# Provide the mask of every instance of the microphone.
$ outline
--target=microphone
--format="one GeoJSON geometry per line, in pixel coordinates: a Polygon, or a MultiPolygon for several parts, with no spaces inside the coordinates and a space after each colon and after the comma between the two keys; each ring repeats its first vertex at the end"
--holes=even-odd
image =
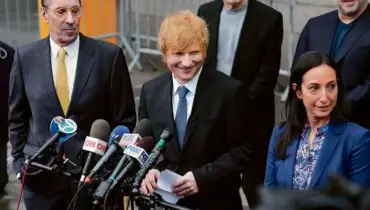
{"type": "Polygon", "coordinates": [[[108,145],[109,148],[117,139],[122,138],[123,135],[129,133],[129,129],[126,126],[120,125],[118,126],[117,127],[113,129],[112,134],[111,132],[109,140],[108,145]]]}
{"type": "Polygon", "coordinates": [[[141,119],[143,120],[139,121],[134,130],[132,134],[128,133],[122,136],[122,137],[119,143],[122,147],[124,147],[128,145],[133,144],[138,141],[144,137],[148,136],[152,136],[152,124],[150,120],[148,119],[141,119]]]}
{"type": "Polygon", "coordinates": [[[106,140],[108,139],[110,131],[110,127],[107,121],[106,121],[102,119],[98,119],[93,122],[90,132],[90,136],[87,136],[86,138],[82,149],[89,152],[88,155],[87,159],[84,166],[78,187],[80,187],[83,182],[85,181],[85,177],[89,168],[92,158],[94,154],[97,154],[101,156],[104,155],[105,149],[106,151],[107,144],[106,140]]]}
{"type": "Polygon", "coordinates": [[[143,137],[140,136],[145,136],[149,134],[151,134],[151,129],[152,129],[150,120],[144,119],[146,120],[141,120],[137,125],[134,130],[135,134],[124,134],[121,139],[119,143],[118,143],[114,141],[112,145],[110,146],[108,150],[104,155],[93,168],[90,173],[86,178],[85,182],[90,184],[92,178],[95,174],[112,155],[112,154],[116,152],[118,148],[124,147],[130,144],[133,144],[143,137]]]}
{"type": "Polygon", "coordinates": [[[111,191],[127,172],[132,170],[133,167],[138,165],[138,164],[143,165],[147,161],[148,157],[147,153],[154,147],[155,141],[153,137],[145,137],[135,144],[128,145],[124,151],[124,155],[119,162],[110,177],[106,181],[101,182],[94,194],[94,198],[103,198],[107,191],[111,191]],[[119,175],[118,173],[121,168],[127,161],[129,161],[119,175]]]}
{"type": "MultiPolygon", "coordinates": [[[[129,146],[125,149],[124,154],[125,154],[133,158],[133,159],[128,160],[130,161],[117,177],[118,178],[114,179],[113,185],[110,188],[110,190],[114,188],[115,186],[122,178],[126,173],[127,171],[131,169],[133,164],[136,163],[132,160],[134,159],[138,162],[139,162],[142,167],[147,161],[149,157],[143,157],[137,154],[140,154],[140,150],[137,149],[137,147],[131,148],[129,148],[129,146]]],[[[152,149],[155,144],[155,141],[153,137],[144,137],[143,140],[144,140],[143,143],[139,142],[141,144],[136,145],[140,148],[142,148],[146,151],[145,152],[149,153],[152,149]]]]}
{"type": "Polygon", "coordinates": [[[67,140],[76,134],[77,129],[77,125],[76,122],[71,119],[65,119],[62,117],[58,116],[53,118],[50,125],[50,129],[53,135],[37,150],[35,154],[28,158],[25,162],[26,166],[27,165],[33,161],[42,153],[59,139],[63,142],[67,140]]]}
{"type": "Polygon", "coordinates": [[[162,152],[162,150],[165,146],[168,141],[172,139],[172,133],[166,127],[160,136],[160,140],[158,142],[155,146],[153,150],[150,154],[148,159],[136,175],[133,185],[132,184],[133,188],[132,193],[137,194],[139,193],[139,187],[141,183],[150,169],[154,166],[162,152]]]}

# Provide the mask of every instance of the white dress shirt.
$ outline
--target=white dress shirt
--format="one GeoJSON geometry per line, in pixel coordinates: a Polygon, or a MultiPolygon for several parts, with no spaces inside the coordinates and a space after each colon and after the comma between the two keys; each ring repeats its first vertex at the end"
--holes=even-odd
{"type": "MultiPolygon", "coordinates": [[[[65,59],[67,71],[68,80],[69,96],[70,101],[71,99],[74,85],[77,66],[78,55],[79,51],[80,37],[78,36],[75,41],[67,46],[64,47],[67,53],[65,59]]],[[[51,58],[52,70],[54,83],[55,85],[56,79],[57,67],[57,63],[58,55],[60,48],[50,37],[51,54],[51,58]]]]}
{"type": "Polygon", "coordinates": [[[186,96],[187,104],[187,121],[189,118],[192,110],[194,99],[195,94],[197,86],[197,84],[202,70],[201,68],[193,78],[183,85],[179,84],[173,74],[172,73],[173,87],[172,103],[173,105],[173,114],[174,118],[176,117],[177,107],[178,109],[179,97],[178,90],[180,86],[185,86],[189,91],[186,96]]]}

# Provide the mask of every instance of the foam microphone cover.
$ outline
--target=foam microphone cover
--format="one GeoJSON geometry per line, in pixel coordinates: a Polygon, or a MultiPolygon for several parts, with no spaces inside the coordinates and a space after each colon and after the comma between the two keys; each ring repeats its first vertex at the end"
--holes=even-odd
{"type": "Polygon", "coordinates": [[[88,136],[99,139],[103,141],[107,141],[109,137],[111,128],[108,122],[102,119],[97,119],[99,120],[95,120],[92,125],[90,131],[90,135],[88,136]]]}
{"type": "Polygon", "coordinates": [[[108,146],[110,146],[118,139],[116,138],[121,138],[124,134],[129,133],[129,129],[126,126],[120,125],[116,127],[115,127],[110,135],[108,146]]]}
{"type": "Polygon", "coordinates": [[[148,153],[150,153],[153,148],[155,144],[155,140],[154,138],[150,136],[145,136],[147,137],[143,137],[140,141],[137,141],[139,142],[135,145],[143,149],[148,153]]]}
{"type": "Polygon", "coordinates": [[[152,133],[152,124],[150,120],[148,119],[141,119],[143,120],[139,121],[135,128],[133,132],[133,134],[138,134],[142,137],[149,136],[153,136],[152,133]]]}

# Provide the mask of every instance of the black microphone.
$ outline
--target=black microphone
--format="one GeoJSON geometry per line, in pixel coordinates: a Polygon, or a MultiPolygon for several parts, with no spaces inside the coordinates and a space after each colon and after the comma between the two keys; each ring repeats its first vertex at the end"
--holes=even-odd
{"type": "Polygon", "coordinates": [[[94,154],[96,154],[103,155],[106,149],[107,145],[107,141],[109,137],[110,133],[110,126],[107,121],[106,121],[102,119],[98,119],[93,122],[90,132],[90,136],[87,136],[83,146],[83,150],[88,151],[88,156],[83,169],[78,188],[80,187],[85,180],[85,178],[94,154]]]}
{"type": "Polygon", "coordinates": [[[116,185],[124,176],[127,172],[132,170],[135,166],[142,165],[147,161],[148,157],[147,152],[151,151],[155,143],[154,137],[144,137],[134,145],[128,145],[125,150],[123,156],[114,170],[110,177],[106,180],[100,183],[94,194],[94,197],[99,199],[103,198],[105,194],[113,189],[116,185]],[[120,174],[117,174],[125,163],[127,163],[122,170],[120,174]]]}
{"type": "Polygon", "coordinates": [[[132,193],[137,195],[139,192],[139,188],[141,183],[150,169],[152,169],[161,154],[163,149],[167,143],[167,142],[171,140],[173,134],[166,127],[160,136],[160,140],[158,142],[155,146],[153,150],[150,154],[148,159],[136,175],[135,179],[132,186],[133,187],[132,192],[132,193]]]}
{"type": "Polygon", "coordinates": [[[111,156],[116,152],[118,148],[124,147],[128,145],[133,144],[144,136],[149,136],[152,132],[152,128],[151,121],[147,119],[145,119],[140,121],[137,125],[134,130],[135,133],[131,134],[124,134],[121,139],[119,143],[115,142],[110,146],[108,150],[104,155],[93,168],[88,176],[86,177],[85,181],[86,183],[90,183],[92,178],[95,174],[111,156]]]}

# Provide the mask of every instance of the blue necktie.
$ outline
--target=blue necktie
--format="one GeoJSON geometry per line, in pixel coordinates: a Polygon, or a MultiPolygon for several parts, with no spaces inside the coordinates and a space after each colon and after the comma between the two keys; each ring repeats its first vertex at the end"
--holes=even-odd
{"type": "Polygon", "coordinates": [[[181,148],[183,147],[185,134],[187,121],[187,103],[186,96],[189,91],[185,86],[181,86],[178,90],[179,96],[179,101],[176,114],[176,119],[175,117],[177,132],[178,136],[178,140],[181,148]]]}

